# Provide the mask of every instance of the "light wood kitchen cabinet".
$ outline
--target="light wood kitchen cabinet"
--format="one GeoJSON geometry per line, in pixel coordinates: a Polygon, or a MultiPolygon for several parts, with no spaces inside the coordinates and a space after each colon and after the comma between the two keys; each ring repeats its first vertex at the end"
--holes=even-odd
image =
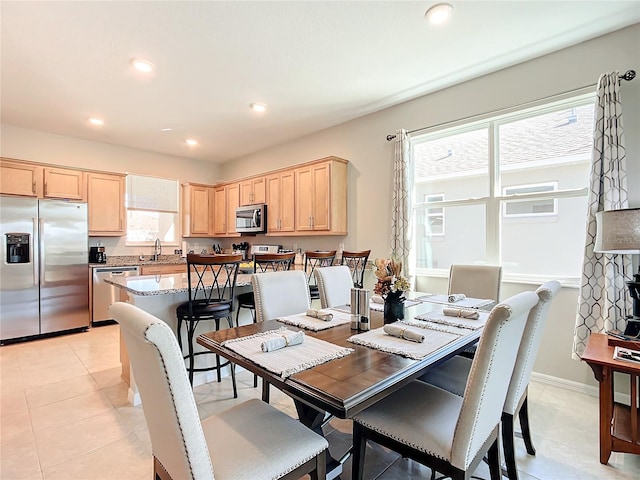
{"type": "Polygon", "coordinates": [[[267,196],[266,200],[267,206],[267,232],[280,234],[295,231],[295,174],[293,169],[275,174],[266,177],[267,196]]]}
{"type": "Polygon", "coordinates": [[[4,160],[0,160],[0,193],[2,194],[32,197],[42,197],[42,167],[40,166],[4,160]]]}
{"type": "Polygon", "coordinates": [[[239,205],[239,183],[235,183],[214,187],[213,232],[214,236],[239,236],[235,229],[235,217],[236,209],[239,205]]]}
{"type": "Polygon", "coordinates": [[[240,236],[236,231],[236,226],[235,222],[236,210],[239,205],[239,183],[234,183],[236,184],[227,185],[226,189],[227,213],[227,234],[240,236]]]}
{"type": "Polygon", "coordinates": [[[153,275],[172,274],[187,273],[187,268],[186,264],[166,264],[162,265],[141,265],[141,275],[153,275]]]}
{"type": "Polygon", "coordinates": [[[116,174],[88,173],[87,177],[88,203],[88,218],[89,236],[123,236],[126,230],[125,211],[125,176],[116,174]]]}
{"type": "Polygon", "coordinates": [[[322,234],[347,235],[347,161],[334,157],[329,157],[320,161],[295,169],[295,190],[296,232],[308,234],[322,234]]]}
{"type": "Polygon", "coordinates": [[[266,201],[265,177],[256,177],[239,182],[240,192],[240,205],[251,205],[265,203],[266,201]]]}
{"type": "Polygon", "coordinates": [[[86,175],[84,171],[44,167],[44,189],[43,194],[45,198],[57,198],[82,201],[86,201],[86,175]]]}
{"type": "Polygon", "coordinates": [[[213,201],[210,197],[211,187],[206,185],[194,184],[187,183],[182,185],[183,202],[182,207],[182,216],[183,226],[182,235],[185,237],[206,237],[210,236],[211,226],[211,209],[213,201]]]}

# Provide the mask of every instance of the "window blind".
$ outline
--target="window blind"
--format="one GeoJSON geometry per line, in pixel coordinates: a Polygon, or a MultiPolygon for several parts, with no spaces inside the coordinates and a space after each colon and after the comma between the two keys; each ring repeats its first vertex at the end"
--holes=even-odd
{"type": "Polygon", "coordinates": [[[128,174],[126,178],[127,190],[127,208],[131,210],[141,210],[172,213],[178,213],[178,180],[128,174]]]}

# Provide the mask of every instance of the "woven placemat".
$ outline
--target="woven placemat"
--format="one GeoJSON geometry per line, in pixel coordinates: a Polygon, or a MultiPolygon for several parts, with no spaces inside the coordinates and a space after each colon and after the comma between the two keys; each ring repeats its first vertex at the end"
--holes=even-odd
{"type": "Polygon", "coordinates": [[[438,329],[438,330],[431,329],[426,326],[421,326],[413,325],[408,322],[394,322],[394,324],[405,326],[408,330],[413,330],[425,336],[425,340],[419,343],[392,336],[385,333],[383,327],[352,336],[347,340],[353,343],[386,352],[400,355],[412,359],[419,360],[445,346],[461,337],[463,335],[438,329]]]}
{"type": "Polygon", "coordinates": [[[326,321],[316,318],[308,316],[304,313],[280,317],[277,320],[282,323],[313,331],[319,331],[331,328],[340,325],[350,323],[350,315],[341,310],[333,309],[323,309],[323,311],[330,310],[333,315],[332,320],[326,321]]]}
{"type": "Polygon", "coordinates": [[[222,345],[271,372],[285,378],[293,374],[350,354],[355,350],[340,346],[306,335],[302,344],[287,347],[269,352],[262,352],[261,345],[265,339],[274,338],[289,330],[285,326],[278,329],[226,341],[222,345]]]}

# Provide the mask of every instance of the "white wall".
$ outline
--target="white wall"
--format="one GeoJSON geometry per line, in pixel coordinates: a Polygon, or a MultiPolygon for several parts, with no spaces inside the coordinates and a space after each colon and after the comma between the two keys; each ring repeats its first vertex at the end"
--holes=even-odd
{"type": "Polygon", "coordinates": [[[1,137],[0,156],[17,159],[58,165],[120,173],[131,173],[176,179],[182,182],[195,182],[212,184],[220,179],[220,165],[182,157],[172,156],[115,145],[90,141],[2,124],[0,128],[1,137]]]}
{"type": "MultiPolygon", "coordinates": [[[[331,155],[350,160],[348,205],[349,211],[348,236],[343,239],[346,249],[372,249],[372,258],[389,255],[393,144],[384,138],[399,128],[412,130],[489,112],[541,99],[560,93],[595,84],[601,73],[617,70],[635,69],[640,75],[640,24],[510,68],[452,87],[243,158],[223,165],[222,174],[224,178],[241,177],[331,155]]],[[[594,384],[592,372],[583,364],[571,359],[572,339],[578,293],[576,289],[562,289],[552,310],[549,324],[535,368],[537,372],[578,382],[594,384]]],[[[631,82],[623,82],[622,87],[631,206],[640,206],[640,82],[639,77],[631,82]]],[[[506,297],[525,287],[521,285],[504,285],[503,292],[506,297]]],[[[335,239],[324,238],[326,242],[333,244],[335,239]]]]}
{"type": "MultiPolygon", "coordinates": [[[[220,166],[213,163],[166,155],[120,146],[68,137],[2,124],[0,128],[1,135],[0,156],[10,158],[71,167],[120,173],[133,173],[174,179],[178,179],[181,183],[192,182],[212,184],[220,179],[220,166]]],[[[106,248],[107,255],[123,255],[152,254],[152,248],[133,248],[125,246],[125,237],[91,237],[90,246],[101,240],[106,248]]],[[[189,241],[189,247],[197,251],[203,248],[211,248],[211,241],[195,241],[189,241]]],[[[162,253],[173,253],[173,247],[165,249],[162,253]]]]}

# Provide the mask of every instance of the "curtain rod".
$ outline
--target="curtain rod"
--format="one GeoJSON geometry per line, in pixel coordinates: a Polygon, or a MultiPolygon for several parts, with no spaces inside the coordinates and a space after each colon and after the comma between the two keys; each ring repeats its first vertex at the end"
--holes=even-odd
{"type": "MultiPolygon", "coordinates": [[[[486,112],[483,114],[477,114],[465,117],[455,120],[445,122],[438,124],[419,128],[406,132],[410,134],[429,128],[433,128],[451,123],[465,120],[474,118],[483,115],[490,112],[486,112]]],[[[636,76],[636,70],[628,70],[623,74],[618,76],[618,80],[632,81],[636,76]]],[[[576,91],[591,86],[595,86],[595,84],[589,85],[565,92],[560,93],[547,98],[552,98],[558,95],[563,95],[572,91],[576,91]]],[[[528,102],[510,107],[506,107],[509,109],[517,107],[521,107],[541,100],[536,100],[532,102],[528,102]]],[[[395,134],[391,135],[387,135],[385,140],[390,141],[396,138],[395,134]]],[[[496,111],[496,113],[507,108],[496,111]]]]}

